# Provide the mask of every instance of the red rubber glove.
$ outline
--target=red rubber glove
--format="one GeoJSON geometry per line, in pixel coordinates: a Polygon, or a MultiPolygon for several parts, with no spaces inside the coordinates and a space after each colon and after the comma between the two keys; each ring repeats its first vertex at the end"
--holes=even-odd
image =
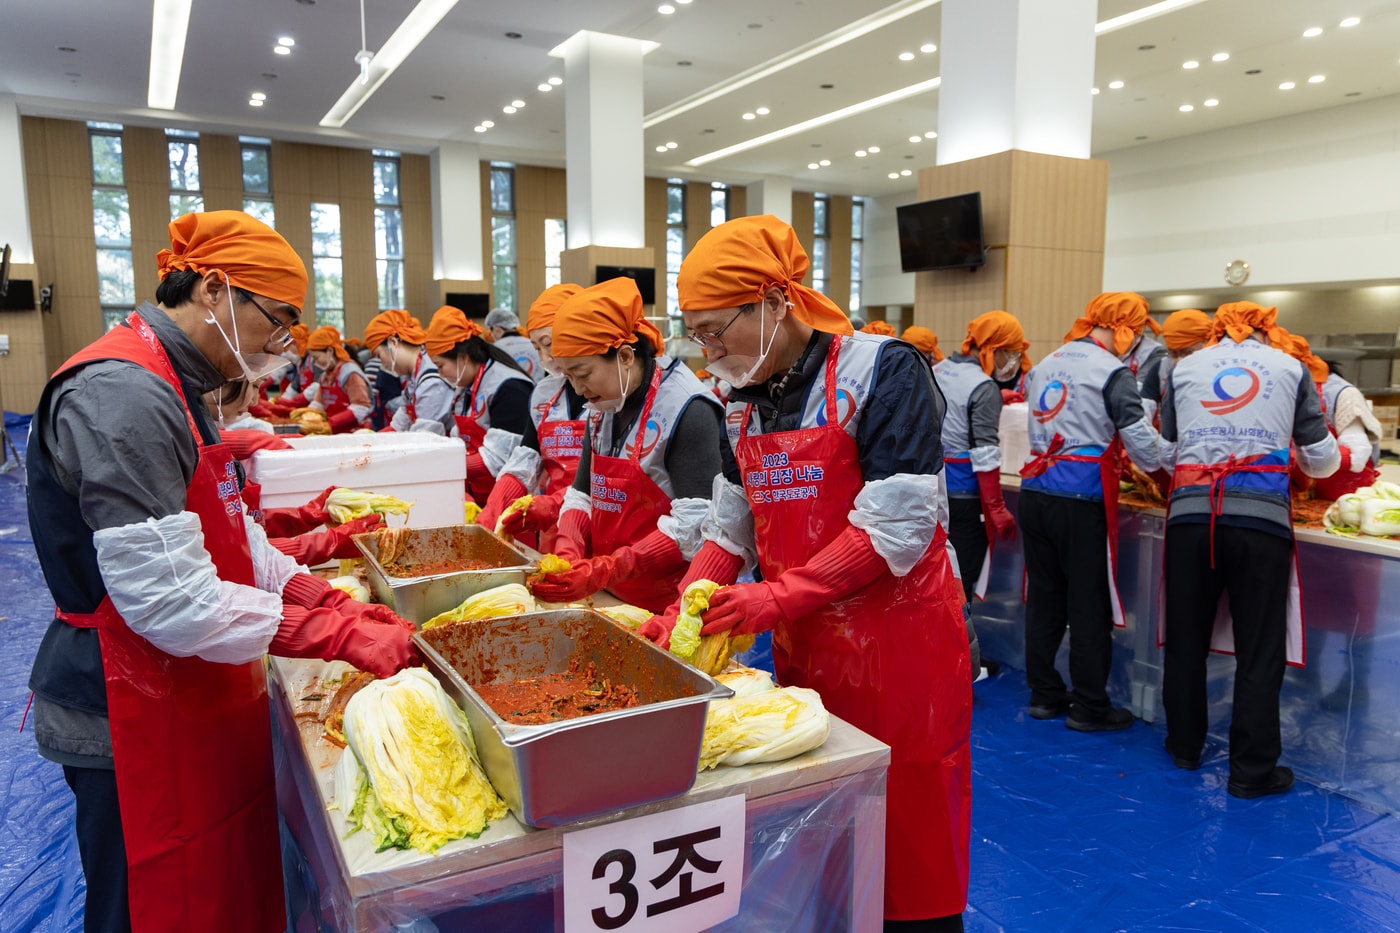
{"type": "Polygon", "coordinates": [[[348,433],[352,432],[361,426],[353,411],[347,407],[327,416],[327,420],[333,433],[348,433]]]}
{"type": "Polygon", "coordinates": [[[887,563],[875,551],[866,533],[854,527],[848,527],[803,566],[790,569],[771,581],[725,587],[714,592],[704,616],[703,635],[726,631],[734,635],[753,634],[770,630],[781,620],[795,621],[866,586],[888,569],[887,563]]]}
{"type": "Polygon", "coordinates": [[[539,599],[549,602],[569,602],[583,598],[608,587],[611,583],[630,579],[641,574],[660,575],[671,571],[684,562],[679,547],[673,539],[659,531],[653,531],[635,545],[621,547],[611,554],[571,561],[572,567],[567,571],[549,575],[531,587],[532,591],[539,599]]]}
{"type": "Polygon", "coordinates": [[[1025,398],[1023,394],[1014,390],[1008,389],[1000,389],[1003,405],[1025,402],[1025,398]]]}
{"type": "Polygon", "coordinates": [[[477,518],[476,523],[494,532],[496,524],[504,510],[518,499],[528,494],[528,488],[514,475],[507,473],[498,478],[477,518]]]}
{"type": "Polygon", "coordinates": [[[263,520],[265,531],[270,538],[293,538],[331,522],[325,508],[325,503],[329,496],[337,487],[331,486],[305,505],[298,507],[263,509],[263,520]]]}
{"type": "Polygon", "coordinates": [[[220,430],[220,440],[229,447],[231,453],[237,460],[249,460],[257,450],[287,450],[294,449],[284,439],[274,434],[252,429],[220,430]]]}
{"type": "Polygon", "coordinates": [[[289,396],[285,393],[269,403],[274,414],[285,416],[295,409],[307,406],[307,400],[303,394],[299,393],[289,396]]]}
{"type": "Polygon", "coordinates": [[[560,513],[558,521],[558,536],[555,542],[555,554],[572,563],[577,560],[582,560],[589,547],[591,540],[591,515],[580,509],[572,509],[560,513]]]}
{"type": "Polygon", "coordinates": [[[370,531],[382,524],[382,515],[373,514],[332,528],[308,532],[291,538],[270,538],[269,543],[278,550],[307,566],[313,566],[335,558],[346,559],[357,558],[363,556],[351,538],[355,535],[370,531]]]}
{"type": "MultiPolygon", "coordinates": [[[[706,541],[691,563],[678,588],[680,595],[694,582],[705,579],[727,586],[733,583],[743,568],[743,559],[730,553],[714,541],[706,541]]],[[[679,596],[663,614],[652,616],[638,628],[637,632],[663,648],[669,648],[671,634],[679,614],[680,602],[679,596]]]]}
{"type": "Polygon", "coordinates": [[[411,641],[412,625],[396,616],[385,607],[358,603],[320,578],[307,574],[295,574],[283,588],[283,620],[268,649],[269,653],[281,656],[345,661],[378,677],[387,677],[406,667],[423,663],[411,641]]]}
{"type": "Polygon", "coordinates": [[[249,406],[248,413],[256,417],[265,418],[272,416],[274,413],[270,405],[262,402],[256,402],[249,406]]]}
{"type": "Polygon", "coordinates": [[[555,493],[534,496],[526,509],[514,511],[507,514],[502,526],[503,531],[517,537],[530,532],[543,532],[553,527],[558,523],[563,497],[563,491],[555,493]]]}
{"type": "Polygon", "coordinates": [[[1000,483],[1000,473],[998,469],[973,473],[978,483],[980,497],[989,533],[994,532],[997,539],[1005,541],[1014,540],[1016,532],[1016,522],[1005,504],[1000,483]]]}

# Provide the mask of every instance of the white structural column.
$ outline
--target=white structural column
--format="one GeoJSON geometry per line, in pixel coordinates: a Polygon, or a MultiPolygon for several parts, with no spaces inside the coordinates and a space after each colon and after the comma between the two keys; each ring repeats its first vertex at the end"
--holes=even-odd
{"type": "Polygon", "coordinates": [[[443,142],[430,156],[433,215],[434,253],[434,279],[463,280],[475,281],[483,279],[482,215],[479,147],[475,144],[443,142]]]}
{"type": "Polygon", "coordinates": [[[644,165],[642,59],[657,43],[581,30],[550,53],[565,60],[566,172],[568,221],[566,246],[571,249],[592,245],[637,248],[645,246],[644,165]]]}
{"type": "Polygon", "coordinates": [[[26,264],[34,262],[32,239],[27,203],[26,186],[21,129],[21,121],[16,99],[13,95],[0,94],[0,248],[7,242],[12,246],[12,261],[26,264]]]}
{"type": "Polygon", "coordinates": [[[770,214],[787,223],[791,224],[792,190],[791,177],[765,176],[760,180],[746,185],[747,211],[748,215],[757,215],[770,214]]]}
{"type": "Polygon", "coordinates": [[[941,71],[938,106],[938,144],[936,164],[945,165],[1012,149],[1086,159],[1090,153],[1097,0],[943,0],[940,47],[941,71]]]}

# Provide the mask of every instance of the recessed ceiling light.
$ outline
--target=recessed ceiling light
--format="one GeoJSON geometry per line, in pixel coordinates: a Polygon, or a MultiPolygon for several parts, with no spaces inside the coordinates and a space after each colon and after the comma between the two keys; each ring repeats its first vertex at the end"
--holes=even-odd
{"type": "Polygon", "coordinates": [[[814,163],[808,163],[807,168],[810,170],[817,170],[819,167],[818,163],[812,162],[814,163]]]}
{"type": "Polygon", "coordinates": [[[1229,52],[1218,52],[1212,55],[1212,62],[1223,62],[1229,60],[1230,56],[1229,52]]]}
{"type": "Polygon", "coordinates": [[[277,39],[278,45],[289,47],[293,47],[296,43],[294,37],[282,36],[277,39]]]}
{"type": "Polygon", "coordinates": [[[891,179],[897,179],[900,177],[898,172],[890,172],[887,177],[891,179]]]}
{"type": "Polygon", "coordinates": [[[1313,27],[1306,29],[1303,33],[1303,37],[1308,38],[1316,37],[1322,34],[1323,30],[1321,27],[1313,27]]]}
{"type": "Polygon", "coordinates": [[[263,101],[267,100],[266,94],[262,92],[253,92],[250,96],[252,100],[263,101]]]}
{"type": "Polygon", "coordinates": [[[1100,94],[1100,89],[1094,86],[1091,90],[1091,95],[1096,95],[1100,94]]]}
{"type": "Polygon", "coordinates": [[[511,105],[518,109],[524,108],[527,104],[522,100],[517,99],[512,101],[511,105]]]}
{"type": "Polygon", "coordinates": [[[870,146],[866,148],[870,154],[877,154],[881,151],[879,146],[870,146]]]}
{"type": "Polygon", "coordinates": [[[755,113],[761,116],[770,114],[770,109],[766,107],[760,107],[756,109],[755,113]]]}
{"type": "Polygon", "coordinates": [[[1186,70],[1190,70],[1198,68],[1200,63],[1196,60],[1189,60],[1182,63],[1182,68],[1186,70]]]}
{"type": "Polygon", "coordinates": [[[865,158],[868,154],[866,150],[858,150],[853,154],[859,158],[865,158]]]}
{"type": "Polygon", "coordinates": [[[1108,86],[1111,90],[1115,90],[1120,89],[1124,87],[1124,82],[1121,80],[1115,80],[1110,82],[1108,86]]]}
{"type": "Polygon", "coordinates": [[[898,57],[900,61],[906,61],[904,62],[912,61],[916,57],[914,53],[906,51],[899,54],[898,57]]]}
{"type": "Polygon", "coordinates": [[[1307,83],[1316,84],[1323,83],[1326,79],[1326,76],[1321,74],[1310,76],[1307,83]]]}
{"type": "Polygon", "coordinates": [[[281,55],[287,55],[291,53],[291,49],[289,47],[281,45],[276,45],[273,49],[274,53],[281,55]]]}
{"type": "Polygon", "coordinates": [[[912,175],[912,171],[908,169],[903,169],[905,170],[901,170],[900,175],[906,177],[912,175]]]}
{"type": "Polygon", "coordinates": [[[756,114],[752,112],[747,112],[742,115],[742,119],[747,120],[753,120],[756,118],[756,114]]]}
{"type": "Polygon", "coordinates": [[[663,15],[670,15],[675,13],[676,11],[675,7],[669,4],[662,4],[657,8],[657,12],[663,15]]]}
{"type": "Polygon", "coordinates": [[[1295,88],[1295,83],[1291,81],[1287,81],[1282,83],[1278,86],[1280,90],[1288,91],[1295,88]]]}
{"type": "Polygon", "coordinates": [[[1179,107],[1179,111],[1184,113],[1187,112],[1191,112],[1194,110],[1194,106],[1190,104],[1184,104],[1179,107]]]}
{"type": "Polygon", "coordinates": [[[553,90],[552,86],[546,83],[542,83],[538,85],[538,90],[542,92],[549,92],[553,90]]]}
{"type": "Polygon", "coordinates": [[[1359,18],[1354,16],[1345,18],[1339,22],[1339,28],[1349,28],[1357,25],[1361,22],[1359,18]]]}
{"type": "Polygon", "coordinates": [[[909,137],[909,142],[913,143],[917,143],[921,141],[923,137],[916,135],[909,137]]]}
{"type": "Polygon", "coordinates": [[[488,129],[494,127],[494,122],[490,120],[483,120],[480,125],[487,127],[488,129]]]}
{"type": "Polygon", "coordinates": [[[659,145],[655,147],[657,152],[663,153],[668,151],[666,145],[659,145]]]}
{"type": "Polygon", "coordinates": [[[513,114],[517,112],[517,108],[511,105],[507,105],[502,108],[504,113],[509,114],[513,114]]]}
{"type": "Polygon", "coordinates": [[[831,165],[830,160],[820,160],[819,165],[823,167],[827,167],[831,165]]]}
{"type": "Polygon", "coordinates": [[[478,125],[474,127],[474,131],[478,133],[482,133],[486,132],[488,128],[482,125],[478,125]]]}
{"type": "Polygon", "coordinates": [[[1203,106],[1210,108],[1218,106],[1219,102],[1217,99],[1208,99],[1203,102],[1203,106]]]}
{"type": "Polygon", "coordinates": [[[254,99],[249,99],[249,105],[253,107],[262,107],[264,104],[264,100],[254,99]]]}
{"type": "Polygon", "coordinates": [[[675,0],[675,2],[681,5],[686,5],[690,4],[693,0],[675,0]]]}
{"type": "Polygon", "coordinates": [[[936,139],[938,135],[936,131],[927,131],[923,134],[925,139],[936,139]]]}
{"type": "Polygon", "coordinates": [[[558,86],[563,83],[563,79],[556,76],[552,76],[547,79],[547,83],[553,86],[558,86]]]}
{"type": "Polygon", "coordinates": [[[925,54],[930,54],[937,51],[937,46],[933,43],[926,43],[920,47],[920,51],[925,54]]]}
{"type": "Polygon", "coordinates": [[[668,150],[672,150],[678,148],[678,143],[674,141],[668,141],[665,145],[668,150]]]}

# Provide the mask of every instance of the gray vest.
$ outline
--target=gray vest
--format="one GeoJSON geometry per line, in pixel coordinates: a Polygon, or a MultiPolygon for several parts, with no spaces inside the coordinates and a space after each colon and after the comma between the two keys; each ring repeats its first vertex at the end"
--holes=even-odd
{"type": "Polygon", "coordinates": [[[494,344],[511,356],[532,381],[538,382],[546,373],[541,364],[538,353],[529,339],[518,334],[505,334],[494,344]]]}
{"type": "Polygon", "coordinates": [[[1109,447],[1118,432],[1104,402],[1104,389],[1112,375],[1125,365],[1112,354],[1091,340],[1076,340],[1059,347],[1034,367],[1027,382],[1026,396],[1029,409],[1029,440],[1032,457],[1048,451],[1057,436],[1062,439],[1058,454],[1095,460],[1057,460],[1038,477],[1027,477],[1023,483],[1024,488],[1044,493],[1075,498],[1103,499],[1103,487],[1097,460],[1109,447]]]}
{"type": "MultiPolygon", "coordinates": [[[[1337,432],[1334,415],[1338,398],[1343,390],[1354,386],[1345,379],[1335,373],[1329,373],[1328,377],[1321,387],[1320,393],[1327,425],[1332,434],[1336,436],[1337,432]]],[[[1370,461],[1373,466],[1379,464],[1380,448],[1379,442],[1372,440],[1371,445],[1371,454],[1370,461]]]]}
{"type": "Polygon", "coordinates": [[[945,398],[947,406],[941,433],[943,444],[948,492],[951,497],[977,497],[979,492],[969,454],[971,446],[970,409],[972,393],[984,383],[992,381],[975,359],[956,359],[950,356],[932,367],[936,381],[945,398]]]}
{"type": "Polygon", "coordinates": [[[500,387],[507,381],[516,380],[530,381],[527,376],[503,364],[488,360],[474,394],[470,394],[472,387],[469,383],[461,392],[460,407],[484,429],[491,428],[489,406],[500,387]]]}

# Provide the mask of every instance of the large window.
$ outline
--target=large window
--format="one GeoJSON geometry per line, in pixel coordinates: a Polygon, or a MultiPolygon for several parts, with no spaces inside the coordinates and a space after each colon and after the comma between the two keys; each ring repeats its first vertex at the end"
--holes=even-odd
{"type": "Polygon", "coordinates": [[[492,237],[493,289],[494,306],[516,311],[517,277],[517,262],[514,187],[514,164],[491,162],[490,183],[492,218],[491,225],[492,237]]]}
{"type": "Polygon", "coordinates": [[[198,133],[167,128],[166,137],[170,185],[170,215],[172,219],[191,212],[203,211],[204,205],[200,180],[199,149],[198,133]]]}
{"type": "Polygon", "coordinates": [[[118,124],[89,122],[89,130],[92,172],[93,219],[99,282],[99,300],[105,330],[115,327],[136,305],[129,205],[124,172],[122,126],[118,124]]]}
{"type": "Polygon", "coordinates": [[[851,257],[850,278],[850,298],[849,307],[851,315],[857,314],[861,306],[861,293],[863,250],[863,237],[864,205],[861,199],[857,198],[852,201],[851,257]]]}
{"type": "Polygon", "coordinates": [[[730,217],[730,186],[715,181],[711,186],[710,226],[715,227],[725,223],[730,217]]]}
{"type": "Polygon", "coordinates": [[[339,204],[311,203],[313,275],[317,325],[333,325],[344,335],[345,323],[340,208],[339,204]]]}
{"type": "Polygon", "coordinates": [[[566,246],[566,233],[567,225],[565,219],[546,218],[545,223],[545,286],[549,287],[561,284],[562,280],[561,263],[561,255],[566,246]]]}
{"type": "Polygon", "coordinates": [[[668,316],[676,320],[680,317],[677,284],[679,270],[686,251],[686,185],[683,179],[667,179],[666,248],[666,307],[668,316]]]}
{"type": "Polygon", "coordinates": [[[816,194],[813,203],[813,246],[811,262],[812,287],[823,294],[827,293],[830,281],[829,264],[830,248],[829,229],[830,207],[829,196],[822,194],[816,194]]]}
{"type": "Polygon", "coordinates": [[[270,226],[275,226],[275,216],[272,194],[271,171],[271,143],[269,139],[253,137],[240,137],[242,168],[243,208],[245,212],[270,226]]]}
{"type": "Polygon", "coordinates": [[[378,284],[378,306],[380,310],[404,307],[403,282],[403,217],[400,190],[400,160],[398,151],[374,150],[374,167],[376,269],[378,284]]]}

